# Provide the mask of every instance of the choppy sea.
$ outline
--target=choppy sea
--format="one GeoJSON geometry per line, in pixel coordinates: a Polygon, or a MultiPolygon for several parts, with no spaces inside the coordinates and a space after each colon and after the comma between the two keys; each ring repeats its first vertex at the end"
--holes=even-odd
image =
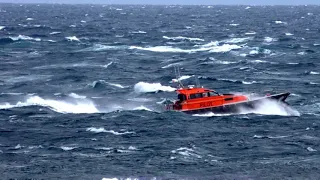
{"type": "Polygon", "coordinates": [[[280,179],[320,179],[320,174],[320,60],[320,6],[200,6],[98,5],[0,4],[0,169],[1,179],[280,179]],[[291,92],[288,101],[293,112],[284,111],[278,103],[266,102],[253,111],[227,115],[211,114],[188,115],[178,112],[165,112],[163,101],[175,99],[174,66],[180,67],[183,84],[192,84],[197,76],[201,85],[223,93],[239,93],[260,96],[270,93],[291,92]]]}

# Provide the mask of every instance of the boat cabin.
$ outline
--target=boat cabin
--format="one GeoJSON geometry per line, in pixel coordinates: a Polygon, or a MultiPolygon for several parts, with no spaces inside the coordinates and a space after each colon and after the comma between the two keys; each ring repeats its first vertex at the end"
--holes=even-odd
{"type": "Polygon", "coordinates": [[[189,88],[187,89],[181,89],[177,90],[178,96],[178,101],[181,102],[188,100],[203,98],[217,96],[220,94],[218,93],[213,90],[211,90],[203,88],[189,88]]]}

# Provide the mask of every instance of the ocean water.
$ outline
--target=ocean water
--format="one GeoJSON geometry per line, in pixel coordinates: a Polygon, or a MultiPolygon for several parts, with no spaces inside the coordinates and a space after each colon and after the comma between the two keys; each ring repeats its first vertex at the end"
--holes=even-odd
{"type": "Polygon", "coordinates": [[[320,179],[320,94],[319,90],[320,76],[320,28],[320,6],[174,6],[92,5],[0,4],[0,169],[1,179],[191,179],[320,179]],[[177,112],[165,112],[163,101],[176,99],[173,66],[180,66],[183,84],[194,84],[197,75],[201,85],[223,93],[238,93],[262,96],[268,93],[291,92],[288,100],[290,111],[285,110],[276,102],[266,102],[253,111],[244,111],[240,114],[210,114],[188,115],[177,112]]]}

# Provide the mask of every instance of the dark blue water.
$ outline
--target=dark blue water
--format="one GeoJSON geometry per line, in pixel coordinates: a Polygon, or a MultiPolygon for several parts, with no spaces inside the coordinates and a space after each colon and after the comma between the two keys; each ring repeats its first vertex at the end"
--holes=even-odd
{"type": "Polygon", "coordinates": [[[102,5],[24,5],[0,4],[0,169],[1,179],[100,179],[104,178],[177,179],[320,179],[320,94],[319,89],[320,77],[319,62],[320,48],[320,6],[258,6],[254,7],[238,6],[130,6],[102,5]],[[226,115],[213,114],[189,115],[177,112],[165,112],[163,102],[167,99],[175,99],[175,84],[169,83],[175,77],[173,68],[180,66],[184,84],[194,84],[194,76],[199,76],[200,85],[225,93],[238,93],[262,96],[268,93],[291,92],[288,102],[291,108],[290,113],[274,102],[266,102],[253,111],[226,115]]]}

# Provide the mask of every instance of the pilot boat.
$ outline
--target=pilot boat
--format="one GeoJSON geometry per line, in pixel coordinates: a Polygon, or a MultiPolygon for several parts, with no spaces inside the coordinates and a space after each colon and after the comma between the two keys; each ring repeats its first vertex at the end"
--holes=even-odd
{"type": "MultiPolygon", "coordinates": [[[[176,91],[178,95],[177,100],[170,104],[166,104],[166,109],[176,111],[183,112],[189,114],[209,113],[210,112],[218,114],[235,113],[240,113],[244,109],[254,109],[266,100],[271,100],[281,102],[284,106],[286,103],[285,101],[290,94],[291,93],[287,92],[273,95],[267,94],[266,96],[258,98],[252,98],[248,96],[244,95],[232,94],[221,94],[213,90],[201,87],[196,87],[192,86],[184,87],[177,77],[176,82],[180,83],[176,91]]],[[[175,69],[176,73],[180,76],[180,72],[175,69]]]]}
{"type": "Polygon", "coordinates": [[[269,94],[263,97],[259,98],[255,98],[251,99],[251,98],[245,95],[227,94],[221,94],[213,90],[208,89],[201,87],[202,88],[196,87],[190,87],[186,88],[181,88],[176,90],[178,95],[178,99],[172,104],[168,104],[166,108],[168,110],[180,111],[185,113],[192,114],[206,113],[211,112],[219,114],[230,113],[240,113],[242,109],[253,109],[255,108],[266,99],[278,101],[285,102],[286,98],[291,94],[287,92],[278,94],[270,95],[269,94]]]}

